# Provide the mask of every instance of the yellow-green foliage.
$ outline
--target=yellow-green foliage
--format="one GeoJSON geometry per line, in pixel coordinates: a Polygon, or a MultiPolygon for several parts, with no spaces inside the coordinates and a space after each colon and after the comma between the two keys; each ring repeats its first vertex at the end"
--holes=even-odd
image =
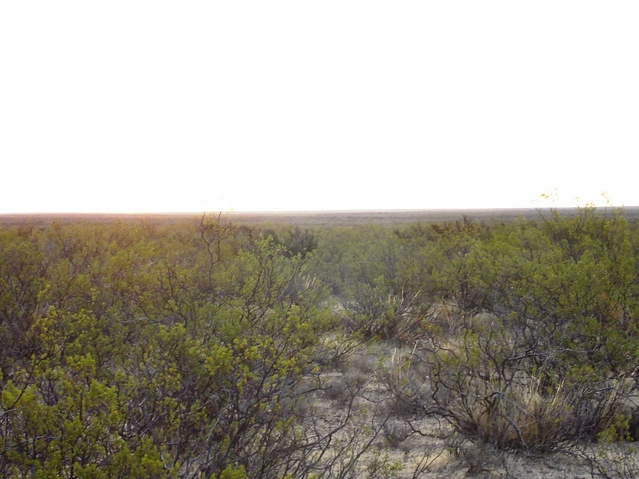
{"type": "MultiPolygon", "coordinates": [[[[351,333],[349,341],[389,339],[396,345],[410,345],[413,355],[390,380],[411,412],[442,415],[460,433],[504,448],[518,448],[533,452],[553,451],[570,441],[636,439],[638,411],[629,397],[639,359],[639,232],[617,210],[601,214],[589,207],[568,218],[552,212],[533,222],[522,219],[510,224],[478,224],[467,218],[452,223],[391,229],[374,226],[332,229],[317,233],[293,227],[265,231],[231,224],[218,217],[172,225],[59,223],[40,228],[0,228],[0,477],[124,478],[129,477],[237,478],[322,476],[328,469],[316,458],[342,460],[325,450],[339,443],[325,423],[308,415],[310,391],[321,386],[321,372],[339,358],[347,341],[332,340],[351,333]]],[[[353,431],[352,416],[349,421],[334,430],[353,431]]],[[[350,445],[348,457],[360,457],[350,445]]]]}
{"type": "Polygon", "coordinates": [[[276,476],[281,466],[299,460],[291,454],[290,434],[299,426],[294,410],[302,399],[297,388],[307,372],[315,371],[314,346],[333,323],[319,305],[323,291],[310,280],[307,262],[301,255],[284,254],[283,247],[228,225],[202,223],[200,230],[186,224],[159,232],[144,225],[55,224],[47,229],[30,231],[27,238],[0,230],[2,281],[0,285],[0,326],[2,330],[0,426],[0,473],[3,477],[72,478],[212,477],[229,478],[276,476]]]}

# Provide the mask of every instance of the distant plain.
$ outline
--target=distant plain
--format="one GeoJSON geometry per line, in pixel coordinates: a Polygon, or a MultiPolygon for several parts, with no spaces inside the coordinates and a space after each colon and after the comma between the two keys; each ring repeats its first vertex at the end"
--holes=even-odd
{"type": "MultiPolygon", "coordinates": [[[[504,209],[451,209],[328,211],[236,212],[222,212],[221,216],[232,223],[249,225],[272,224],[292,224],[308,227],[351,226],[368,224],[391,225],[401,225],[417,223],[439,223],[459,220],[465,217],[473,221],[502,222],[510,222],[522,216],[530,220],[540,219],[541,215],[550,214],[551,208],[508,208],[504,209]]],[[[46,225],[56,221],[64,223],[83,222],[102,223],[147,221],[160,224],[199,220],[203,213],[137,213],[129,214],[107,213],[43,213],[21,214],[0,214],[0,225],[19,225],[23,224],[46,225]]],[[[624,214],[628,220],[639,220],[639,206],[623,207],[624,214]]],[[[571,216],[578,212],[578,208],[557,208],[563,216],[571,216]]],[[[599,212],[609,211],[609,208],[598,208],[599,212]]],[[[209,214],[218,214],[216,211],[209,214]]]]}

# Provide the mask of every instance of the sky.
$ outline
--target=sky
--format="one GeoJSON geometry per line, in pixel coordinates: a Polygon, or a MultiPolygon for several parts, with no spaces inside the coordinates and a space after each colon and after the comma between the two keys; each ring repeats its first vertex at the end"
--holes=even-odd
{"type": "Polygon", "coordinates": [[[71,212],[162,212],[481,208],[567,206],[590,203],[639,206],[639,3],[635,1],[409,1],[292,0],[288,1],[44,1],[0,1],[0,213],[71,212]]]}

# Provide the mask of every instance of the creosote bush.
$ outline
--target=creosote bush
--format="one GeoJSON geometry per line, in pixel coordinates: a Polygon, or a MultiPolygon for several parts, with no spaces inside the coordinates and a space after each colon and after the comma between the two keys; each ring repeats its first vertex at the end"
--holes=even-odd
{"type": "Polygon", "coordinates": [[[396,381],[395,390],[406,403],[421,404],[425,413],[444,418],[462,435],[498,448],[543,454],[572,447],[577,442],[595,442],[624,416],[636,417],[637,406],[631,399],[634,390],[639,346],[637,330],[637,271],[630,227],[617,211],[601,218],[588,208],[573,218],[563,218],[556,214],[544,219],[541,226],[534,226],[523,220],[507,228],[495,228],[488,236],[473,240],[465,252],[457,272],[463,279],[465,295],[484,299],[469,309],[467,296],[460,308],[460,327],[446,332],[434,328],[428,338],[417,338],[409,362],[422,364],[422,374],[413,373],[408,383],[423,381],[431,387],[429,398],[417,398],[414,390],[400,387],[396,381]]]}
{"type": "MultiPolygon", "coordinates": [[[[326,478],[393,477],[399,467],[388,452],[410,443],[405,438],[432,434],[422,429],[427,418],[440,420],[438,440],[500,451],[521,451],[532,456],[567,451],[580,454],[601,477],[632,477],[634,469],[613,468],[616,457],[634,465],[628,443],[638,439],[639,407],[636,397],[639,357],[639,231],[620,211],[583,208],[573,216],[541,212],[538,221],[520,219],[511,223],[477,223],[466,217],[456,222],[395,228],[376,226],[314,230],[286,226],[263,228],[230,224],[222,215],[202,217],[198,223],[53,224],[41,227],[0,227],[0,476],[10,478],[252,478],[267,477],[326,478]]],[[[415,470],[425,473],[433,460],[424,459],[415,470]]],[[[468,469],[481,469],[481,461],[472,461],[468,469]]]]}
{"type": "Polygon", "coordinates": [[[322,375],[332,356],[343,354],[335,317],[322,306],[326,291],[308,266],[314,248],[312,234],[292,229],[292,244],[282,245],[270,236],[205,215],[199,225],[166,226],[161,232],[144,224],[54,224],[47,228],[26,230],[0,229],[0,329],[3,333],[0,358],[0,473],[1,477],[80,478],[320,477],[351,477],[361,456],[357,447],[368,447],[355,428],[340,457],[326,453],[343,429],[354,420],[355,414],[346,414],[327,426],[324,417],[310,415],[309,401],[328,386],[322,375]],[[323,340],[330,335],[338,339],[333,342],[323,340]]]}

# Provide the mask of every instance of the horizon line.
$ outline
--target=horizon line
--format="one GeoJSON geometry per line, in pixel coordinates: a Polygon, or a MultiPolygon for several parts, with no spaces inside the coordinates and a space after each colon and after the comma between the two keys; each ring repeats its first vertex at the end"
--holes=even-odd
{"type": "Polygon", "coordinates": [[[403,213],[435,212],[494,211],[533,210],[548,210],[559,209],[566,210],[592,208],[599,209],[638,209],[639,205],[588,205],[562,206],[531,206],[497,207],[453,207],[431,208],[378,208],[356,209],[329,209],[297,210],[232,210],[180,211],[145,211],[129,212],[107,211],[94,211],[80,212],[76,211],[22,212],[0,212],[0,217],[14,216],[41,216],[64,215],[69,216],[92,215],[124,216],[145,215],[179,215],[186,216],[216,214],[265,214],[323,214],[328,213],[332,214],[339,213],[403,213]]]}

